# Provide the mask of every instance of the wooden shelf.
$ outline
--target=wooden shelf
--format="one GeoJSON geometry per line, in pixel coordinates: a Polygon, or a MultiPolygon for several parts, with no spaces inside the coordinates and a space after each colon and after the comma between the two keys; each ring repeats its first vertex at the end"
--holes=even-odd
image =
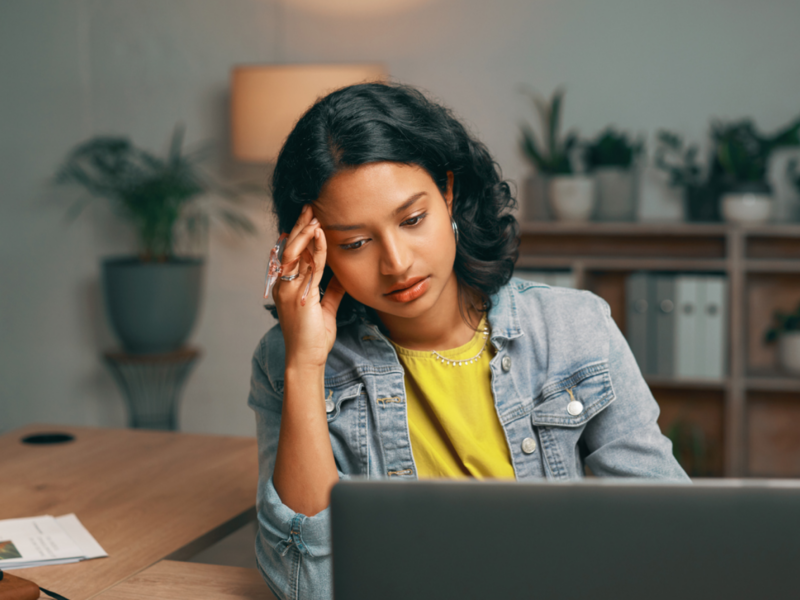
{"type": "MultiPolygon", "coordinates": [[[[662,406],[661,427],[669,427],[672,419],[692,418],[702,426],[712,446],[714,473],[737,477],[761,473],[784,444],[777,436],[795,432],[800,440],[800,422],[787,429],[800,415],[800,378],[776,371],[775,347],[764,345],[762,339],[774,309],[792,310],[800,296],[800,244],[800,224],[772,224],[749,226],[721,223],[577,223],[546,221],[520,223],[520,255],[517,264],[519,268],[572,270],[576,287],[592,290],[606,300],[623,334],[626,330],[625,280],[630,272],[640,271],[725,273],[728,281],[728,377],[722,380],[680,379],[647,376],[646,380],[662,406]]],[[[800,442],[774,473],[800,475],[800,442]]]]}
{"type": "Polygon", "coordinates": [[[688,259],[630,258],[596,257],[577,258],[568,256],[520,256],[516,267],[533,269],[544,268],[568,269],[574,268],[577,261],[583,270],[606,271],[630,271],[643,270],[666,271],[678,271],[723,272],[727,270],[729,264],[723,259],[688,259]]]}
{"type": "Polygon", "coordinates": [[[653,387],[677,389],[692,389],[701,390],[706,389],[721,390],[725,390],[731,381],[727,378],[722,380],[706,379],[680,379],[664,377],[650,376],[645,376],[645,380],[649,386],[653,387]]]}
{"type": "MultiPolygon", "coordinates": [[[[760,374],[751,374],[745,378],[744,384],[748,391],[765,391],[788,392],[800,392],[800,376],[792,376],[778,373],[770,374],[760,374]]],[[[800,396],[798,400],[800,403],[800,396]]]]}
{"type": "Polygon", "coordinates": [[[520,223],[520,234],[549,233],[561,235],[568,233],[584,234],[589,233],[596,236],[630,236],[651,235],[681,237],[692,236],[699,237],[724,236],[736,231],[747,237],[781,237],[800,238],[800,224],[741,225],[722,223],[646,222],[585,222],[529,221],[520,223]]]}
{"type": "Polygon", "coordinates": [[[744,261],[744,269],[749,272],[768,273],[800,273],[800,260],[780,259],[749,259],[744,261]]]}

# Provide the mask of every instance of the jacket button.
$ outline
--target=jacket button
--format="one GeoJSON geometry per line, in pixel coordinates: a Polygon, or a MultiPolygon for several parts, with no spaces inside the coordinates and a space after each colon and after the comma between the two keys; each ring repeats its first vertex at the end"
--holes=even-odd
{"type": "Polygon", "coordinates": [[[528,437],[523,440],[522,445],[522,451],[526,454],[532,454],[536,449],[536,442],[534,438],[528,437]]]}
{"type": "Polygon", "coordinates": [[[583,412],[584,408],[583,404],[580,401],[574,400],[569,402],[567,408],[568,413],[573,416],[578,416],[583,412]]]}
{"type": "Polygon", "coordinates": [[[328,413],[332,413],[334,411],[335,407],[335,403],[331,400],[326,400],[325,403],[326,412],[328,413]]]}
{"type": "Polygon", "coordinates": [[[504,356],[501,362],[501,366],[503,371],[506,372],[510,371],[511,367],[511,358],[508,356],[504,356]]]}

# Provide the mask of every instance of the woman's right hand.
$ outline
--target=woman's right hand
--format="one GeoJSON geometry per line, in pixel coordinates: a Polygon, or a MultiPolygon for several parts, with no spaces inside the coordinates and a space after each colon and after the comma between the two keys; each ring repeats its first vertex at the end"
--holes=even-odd
{"type": "Polygon", "coordinates": [[[319,287],[326,261],[327,247],[325,236],[310,205],[306,205],[287,239],[281,263],[286,265],[299,258],[299,265],[280,273],[284,276],[300,273],[296,279],[289,281],[277,280],[273,291],[273,295],[285,343],[287,368],[323,368],[336,337],[336,313],[345,291],[334,275],[330,281],[324,295],[320,301],[319,287]],[[304,304],[302,297],[310,276],[312,281],[304,304]],[[309,253],[313,264],[313,276],[309,260],[309,253]]]}

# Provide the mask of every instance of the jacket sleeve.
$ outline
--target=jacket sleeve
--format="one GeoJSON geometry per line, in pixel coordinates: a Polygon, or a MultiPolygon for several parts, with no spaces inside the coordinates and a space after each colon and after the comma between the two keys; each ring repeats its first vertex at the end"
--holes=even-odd
{"type": "Polygon", "coordinates": [[[282,403],[282,383],[274,385],[268,374],[268,334],[260,343],[253,356],[251,384],[248,405],[255,411],[259,459],[259,475],[257,497],[257,509],[258,529],[255,546],[257,564],[262,576],[276,597],[282,600],[330,600],[332,596],[329,507],[311,518],[295,512],[282,503],[273,483],[273,475],[280,428],[282,403]]]}
{"type": "Polygon", "coordinates": [[[583,435],[589,452],[584,461],[595,475],[610,477],[639,477],[678,480],[689,480],[687,476],[672,454],[672,442],[662,434],[657,422],[660,409],[641,373],[638,365],[626,340],[611,316],[609,305],[602,299],[596,296],[602,315],[600,319],[605,326],[609,349],[608,357],[609,371],[616,398],[608,407],[590,420],[583,435]]]}

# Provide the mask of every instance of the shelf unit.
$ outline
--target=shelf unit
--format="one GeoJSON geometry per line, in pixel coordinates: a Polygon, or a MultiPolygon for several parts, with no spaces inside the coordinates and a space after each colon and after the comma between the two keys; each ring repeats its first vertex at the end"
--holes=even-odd
{"type": "Polygon", "coordinates": [[[730,476],[800,476],[800,377],[778,371],[775,347],[763,344],[763,334],[775,309],[793,310],[800,301],[800,225],[773,225],[745,226],[725,224],[665,223],[578,223],[544,221],[521,223],[519,269],[572,269],[577,287],[595,292],[609,303],[614,319],[625,334],[625,278],[634,271],[724,273],[728,278],[729,310],[727,377],[721,380],[685,380],[648,376],[647,381],[662,408],[662,428],[680,415],[698,423],[714,446],[711,452],[712,474],[730,476]]]}

